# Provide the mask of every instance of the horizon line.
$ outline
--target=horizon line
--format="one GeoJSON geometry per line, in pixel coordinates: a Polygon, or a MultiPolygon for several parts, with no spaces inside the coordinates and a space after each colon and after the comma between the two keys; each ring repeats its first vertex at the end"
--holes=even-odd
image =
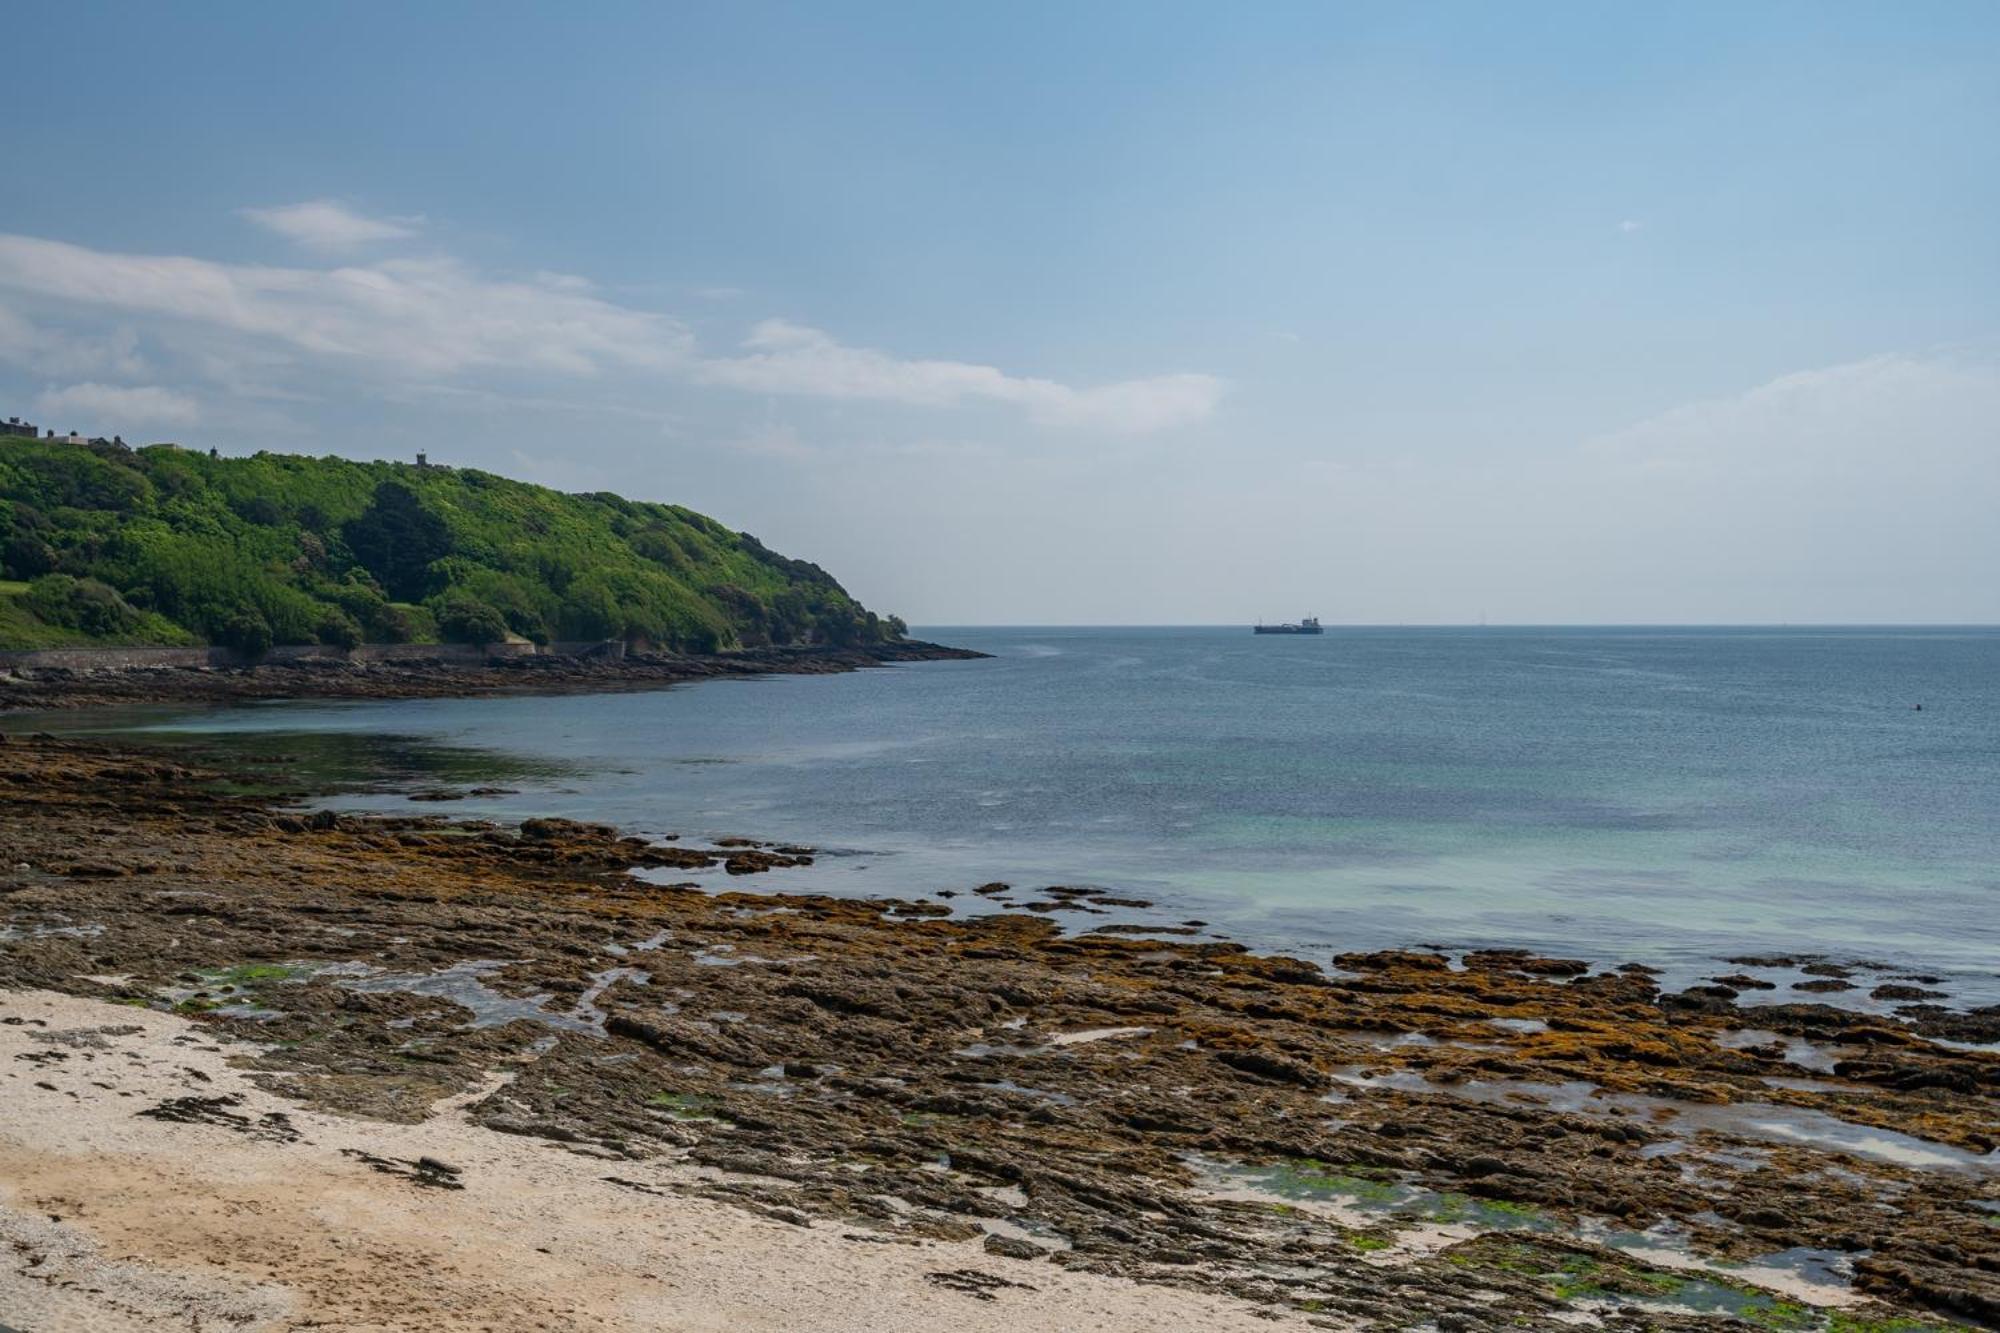
{"type": "MultiPolygon", "coordinates": [[[[1680,621],[1479,622],[1435,621],[1377,622],[1322,622],[1322,627],[1330,631],[1338,629],[1672,629],[1957,629],[2000,630],[2000,622],[1960,621],[1680,621]]],[[[911,629],[1237,629],[1285,622],[1113,622],[1081,621],[959,622],[912,622],[911,629]]]]}

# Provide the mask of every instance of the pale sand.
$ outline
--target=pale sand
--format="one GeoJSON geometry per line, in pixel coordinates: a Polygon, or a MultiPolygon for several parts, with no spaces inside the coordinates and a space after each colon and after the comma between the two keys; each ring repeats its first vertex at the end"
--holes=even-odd
{"type": "Polygon", "coordinates": [[[495,1330],[939,1330],[1269,1330],[1271,1313],[1240,1302],[988,1255],[975,1243],[889,1244],[842,1239],[850,1229],[823,1221],[805,1229],[704,1199],[636,1193],[602,1179],[668,1180],[672,1167],[591,1159],[549,1144],[467,1125],[459,1098],[414,1127],[305,1112],[251,1085],[203,1030],[181,1017],[45,992],[0,992],[0,1016],[47,1023],[0,1026],[0,1324],[35,1333],[121,1333],[125,1330],[495,1330]],[[240,1095],[234,1114],[287,1113],[303,1138],[280,1144],[220,1126],[160,1122],[135,1114],[170,1097],[240,1095]],[[343,1147],[406,1160],[429,1154],[463,1169],[464,1190],[426,1189],[341,1155],[343,1147]],[[968,1269],[1033,1287],[1000,1289],[989,1302],[934,1285],[925,1274],[968,1269]],[[131,1025],[136,1034],[82,1036],[80,1045],[52,1044],[33,1035],[131,1025]]]}

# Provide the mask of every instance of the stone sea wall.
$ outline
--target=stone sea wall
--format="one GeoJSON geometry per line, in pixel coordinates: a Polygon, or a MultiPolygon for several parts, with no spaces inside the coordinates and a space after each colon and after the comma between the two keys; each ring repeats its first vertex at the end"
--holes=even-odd
{"type": "Polygon", "coordinates": [[[360,662],[432,662],[456,665],[482,665],[495,659],[533,656],[590,657],[617,660],[625,655],[622,641],[559,642],[543,645],[521,642],[478,644],[365,644],[349,650],[329,645],[289,645],[274,647],[261,658],[253,659],[232,648],[216,646],[186,648],[133,646],[54,649],[0,652],[0,669],[128,670],[154,668],[242,667],[257,663],[276,664],[313,660],[360,662]]]}

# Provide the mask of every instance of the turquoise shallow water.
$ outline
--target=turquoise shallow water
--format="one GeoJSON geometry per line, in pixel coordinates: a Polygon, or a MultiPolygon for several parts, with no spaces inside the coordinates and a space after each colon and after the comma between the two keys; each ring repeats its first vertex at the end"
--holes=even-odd
{"type": "MultiPolygon", "coordinates": [[[[1809,950],[1949,971],[1961,1000],[2000,990],[2000,630],[1509,629],[1336,630],[1318,638],[1256,638],[1243,629],[936,629],[929,636],[995,653],[994,661],[920,664],[848,675],[722,682],[647,694],[262,706],[155,722],[248,739],[309,732],[323,742],[501,751],[542,765],[494,764],[521,793],[421,808],[501,817],[548,813],[609,820],[635,830],[797,839],[837,853],[783,879],[783,887],[900,894],[1004,879],[1019,884],[1100,883],[1157,900],[1168,917],[1200,917],[1235,939],[1314,955],[1389,944],[1510,945],[1690,967],[1742,950],[1809,950]]],[[[400,795],[344,797],[347,804],[399,806],[400,795]]],[[[459,754],[447,777],[479,772],[479,758],[459,754]]]]}

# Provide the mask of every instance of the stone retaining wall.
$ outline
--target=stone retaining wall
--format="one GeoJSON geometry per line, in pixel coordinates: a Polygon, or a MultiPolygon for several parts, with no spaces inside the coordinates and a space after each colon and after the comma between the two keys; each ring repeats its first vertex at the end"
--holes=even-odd
{"type": "MultiPolygon", "coordinates": [[[[511,642],[484,644],[365,644],[350,650],[328,645],[290,645],[274,647],[260,661],[269,665],[317,659],[363,662],[438,662],[456,665],[482,665],[496,658],[544,655],[622,659],[625,645],[619,640],[551,643],[547,645],[511,642]]],[[[129,646],[125,647],[71,648],[0,652],[0,669],[58,668],[72,670],[119,670],[160,668],[243,667],[254,661],[235,649],[217,646],[185,648],[129,646]]]]}

